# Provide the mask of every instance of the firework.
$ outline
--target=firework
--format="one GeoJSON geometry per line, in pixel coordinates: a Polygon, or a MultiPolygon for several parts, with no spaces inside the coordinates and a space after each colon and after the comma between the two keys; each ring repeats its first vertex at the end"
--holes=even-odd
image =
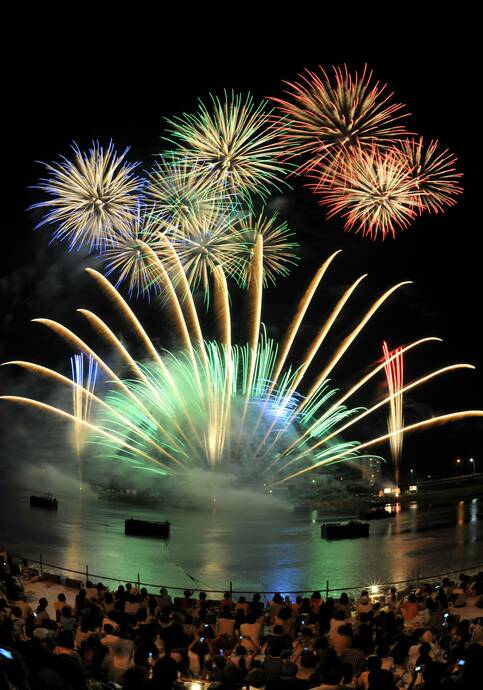
{"type": "Polygon", "coordinates": [[[403,396],[401,391],[403,390],[404,373],[402,348],[397,348],[390,353],[386,342],[383,342],[383,354],[385,366],[385,372],[389,394],[391,398],[387,423],[388,431],[390,434],[389,440],[395,473],[395,486],[399,487],[400,469],[400,463],[402,451],[403,437],[402,429],[404,421],[403,412],[403,396]]]}
{"type": "MultiPolygon", "coordinates": [[[[181,344],[179,351],[160,356],[130,307],[104,276],[89,268],[90,273],[124,317],[130,333],[139,340],[145,354],[141,365],[100,318],[84,309],[80,310],[112,352],[122,371],[128,366],[132,376],[128,379],[119,375],[85,342],[61,324],[45,319],[38,320],[97,363],[111,385],[111,391],[100,399],[84,386],[85,394],[95,407],[95,414],[90,422],[60,409],[32,399],[15,396],[2,396],[7,400],[29,405],[82,425],[89,433],[89,439],[99,447],[100,456],[127,463],[129,467],[178,476],[194,467],[238,469],[244,478],[251,476],[264,477],[269,485],[276,486],[333,463],[363,457],[360,453],[397,435],[470,416],[483,417],[483,410],[469,410],[433,417],[364,441],[344,440],[339,435],[379,408],[432,379],[448,372],[472,367],[466,364],[456,364],[436,370],[392,392],[368,409],[351,407],[347,401],[383,369],[408,351],[435,338],[424,338],[391,353],[343,393],[333,388],[328,381],[337,365],[362,330],[402,283],[388,289],[373,302],[327,359],[321,371],[313,373],[307,391],[306,374],[327,333],[333,329],[351,293],[356,289],[362,278],[358,278],[336,303],[309,348],[310,356],[287,365],[305,313],[335,254],[325,262],[310,284],[298,308],[280,351],[261,326],[263,267],[263,238],[259,236],[255,246],[249,291],[250,304],[247,341],[241,345],[232,345],[229,299],[222,265],[214,267],[216,307],[220,309],[219,342],[204,340],[191,293],[186,292],[179,299],[167,271],[161,274],[164,288],[170,297],[166,302],[175,317],[173,323],[181,344]]],[[[24,362],[14,363],[63,385],[73,386],[72,381],[44,367],[24,362]]],[[[183,270],[179,261],[175,270],[183,270]]]]}
{"type": "Polygon", "coordinates": [[[170,127],[169,132],[172,138],[167,139],[177,147],[169,153],[176,159],[180,159],[198,167],[213,180],[221,184],[224,190],[231,194],[239,194],[248,199],[254,194],[267,196],[273,188],[277,188],[288,168],[279,161],[283,148],[279,135],[279,128],[270,121],[270,114],[264,101],[256,106],[250,94],[245,98],[232,92],[231,96],[225,93],[224,101],[212,96],[210,109],[200,100],[198,110],[195,114],[186,114],[166,121],[170,127]]]}
{"type": "Polygon", "coordinates": [[[224,190],[222,185],[216,183],[196,161],[181,158],[177,159],[161,156],[154,168],[149,174],[144,191],[147,205],[152,211],[153,215],[158,216],[167,224],[183,229],[183,225],[186,219],[194,215],[200,217],[211,213],[213,207],[218,207],[222,211],[229,211],[234,202],[233,198],[224,190]]]}
{"type": "Polygon", "coordinates": [[[73,161],[63,157],[60,163],[44,164],[50,174],[49,178],[42,179],[36,187],[49,195],[50,199],[34,204],[31,208],[47,209],[45,216],[35,227],[40,227],[46,224],[57,226],[53,234],[54,239],[67,240],[69,249],[86,245],[90,250],[103,248],[108,241],[112,240],[130,219],[137,206],[142,184],[140,178],[134,175],[133,171],[139,163],[128,163],[125,159],[129,149],[120,154],[116,152],[112,143],[105,149],[95,141],[87,153],[80,151],[75,143],[72,147],[75,155],[73,161]]]}
{"type": "Polygon", "coordinates": [[[414,181],[420,194],[421,204],[421,210],[438,213],[444,211],[444,207],[456,204],[455,197],[463,192],[459,181],[463,174],[457,172],[455,168],[456,158],[446,149],[439,149],[437,141],[431,141],[426,145],[421,137],[417,140],[409,139],[399,142],[404,162],[408,167],[410,176],[414,181]]]}
{"type": "Polygon", "coordinates": [[[320,180],[315,170],[311,173],[316,182],[309,185],[314,191],[321,194],[321,203],[329,207],[329,218],[339,213],[345,220],[344,229],[359,232],[375,240],[379,235],[384,239],[389,235],[394,238],[398,229],[406,229],[422,209],[421,193],[405,162],[397,152],[391,149],[382,151],[373,145],[370,149],[355,149],[348,155],[337,176],[330,185],[320,185],[320,180]]]}
{"type": "Polygon", "coordinates": [[[333,80],[321,66],[318,72],[307,70],[300,77],[300,82],[286,82],[288,88],[286,92],[291,100],[273,98],[284,117],[282,121],[285,147],[289,157],[301,155],[308,156],[308,161],[299,165],[298,172],[310,170],[315,166],[323,164],[324,175],[332,177],[337,170],[339,162],[354,147],[361,148],[372,147],[374,143],[381,147],[391,145],[405,133],[405,127],[398,121],[405,116],[403,105],[390,102],[393,94],[387,93],[386,86],[373,81],[372,72],[365,66],[362,74],[352,73],[345,67],[333,67],[333,80]]]}
{"type": "Polygon", "coordinates": [[[138,298],[142,293],[150,298],[151,293],[159,293],[159,268],[155,257],[161,246],[160,236],[167,229],[154,214],[146,212],[140,205],[136,212],[126,224],[121,232],[107,242],[101,257],[105,265],[105,274],[108,276],[114,273],[117,277],[116,287],[125,281],[128,285],[129,296],[134,295],[138,298]]]}
{"type": "Polygon", "coordinates": [[[81,463],[81,451],[85,441],[86,431],[83,422],[89,422],[91,411],[93,395],[94,390],[98,373],[98,365],[90,355],[88,357],[87,377],[85,381],[84,364],[84,355],[82,353],[74,355],[70,358],[73,384],[72,390],[73,404],[73,414],[76,420],[74,423],[74,442],[78,464],[79,478],[82,486],[83,475],[81,463]]]}
{"type": "MultiPolygon", "coordinates": [[[[190,285],[194,288],[201,287],[204,292],[206,300],[209,301],[211,276],[218,265],[222,266],[225,274],[234,277],[238,282],[243,282],[243,268],[246,261],[247,249],[245,236],[240,226],[241,219],[239,213],[221,211],[215,204],[211,204],[204,209],[204,213],[200,215],[193,213],[186,214],[182,226],[167,226],[167,235],[178,259],[181,263],[190,285]]],[[[161,253],[161,259],[170,265],[174,256],[167,246],[168,253],[161,253]]]]}
{"type": "Polygon", "coordinates": [[[270,217],[261,214],[257,217],[250,215],[241,223],[241,231],[245,239],[249,254],[244,264],[244,278],[247,285],[250,279],[251,255],[256,244],[258,236],[263,236],[263,259],[264,285],[275,284],[278,276],[287,276],[290,272],[290,267],[298,263],[298,258],[294,251],[298,246],[298,242],[293,241],[294,234],[288,227],[287,223],[278,221],[278,215],[274,214],[270,217]]]}

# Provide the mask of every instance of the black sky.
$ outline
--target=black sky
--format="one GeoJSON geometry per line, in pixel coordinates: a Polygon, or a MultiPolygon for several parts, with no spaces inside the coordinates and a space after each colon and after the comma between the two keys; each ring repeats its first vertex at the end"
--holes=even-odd
{"type": "MultiPolygon", "coordinates": [[[[481,251],[479,245],[480,176],[476,173],[478,156],[463,93],[472,80],[470,59],[462,47],[455,50],[444,34],[437,40],[417,41],[417,27],[412,28],[415,41],[408,44],[398,39],[350,41],[306,41],[296,26],[297,42],[267,34],[262,40],[255,34],[236,41],[190,38],[181,49],[175,39],[159,34],[159,44],[133,44],[123,35],[105,46],[104,37],[72,38],[20,41],[17,52],[25,60],[11,61],[4,87],[9,125],[4,128],[3,167],[8,173],[3,190],[3,248],[0,273],[2,308],[1,359],[22,358],[51,363],[68,353],[50,336],[28,321],[37,316],[50,316],[74,325],[75,308],[100,302],[93,286],[76,268],[82,257],[65,255],[64,248],[48,244],[48,231],[33,232],[35,217],[25,209],[39,197],[30,189],[43,171],[36,161],[48,161],[67,153],[73,139],[83,148],[94,138],[104,142],[112,138],[119,148],[131,145],[133,160],[142,160],[147,168],[151,157],[161,150],[162,117],[195,109],[196,99],[226,89],[253,93],[256,98],[280,94],[282,79],[293,80],[303,68],[345,63],[360,70],[367,61],[380,81],[387,82],[399,102],[405,103],[413,116],[408,120],[409,129],[438,140],[457,155],[464,178],[465,195],[445,215],[420,218],[395,240],[373,243],[359,236],[344,234],[340,220],[327,221],[315,198],[296,182],[294,191],[286,194],[285,214],[301,245],[302,267],[267,296],[264,319],[274,334],[281,329],[312,271],[336,247],[345,250],[330,275],[331,288],[343,286],[362,272],[369,272],[366,300],[394,282],[407,279],[415,283],[383,309],[336,373],[336,380],[344,382],[379,356],[381,339],[387,338],[393,346],[426,335],[440,335],[445,343],[420,352],[408,361],[408,379],[427,368],[463,360],[478,366],[476,374],[458,373],[419,391],[409,400],[408,421],[432,414],[467,408],[483,408],[483,357],[481,351],[481,251]]],[[[483,423],[470,421],[429,431],[406,441],[405,463],[450,472],[456,457],[477,458],[483,471],[483,423]]],[[[13,392],[18,378],[2,370],[0,392],[13,392]]],[[[323,293],[309,322],[314,327],[318,308],[322,314],[335,293],[323,293]]],[[[379,417],[370,431],[384,431],[384,417],[379,417]]],[[[364,300],[355,303],[354,319],[363,307],[364,300]]],[[[149,308],[141,308],[150,323],[149,308]]]]}

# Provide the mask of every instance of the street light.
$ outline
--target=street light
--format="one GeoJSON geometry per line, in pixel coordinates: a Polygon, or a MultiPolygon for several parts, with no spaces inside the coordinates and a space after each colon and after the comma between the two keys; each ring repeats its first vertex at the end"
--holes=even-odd
{"type": "Polygon", "coordinates": [[[456,461],[456,476],[458,476],[458,469],[461,463],[461,459],[459,458],[457,458],[456,461]]]}
{"type": "Polygon", "coordinates": [[[473,474],[475,474],[476,473],[475,462],[473,458],[470,458],[469,461],[472,465],[473,469],[473,474]]]}

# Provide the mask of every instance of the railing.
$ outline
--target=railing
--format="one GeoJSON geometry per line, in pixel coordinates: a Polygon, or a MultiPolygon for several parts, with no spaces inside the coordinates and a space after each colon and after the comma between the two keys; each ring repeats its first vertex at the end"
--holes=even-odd
{"type": "MultiPolygon", "coordinates": [[[[165,584],[149,583],[142,581],[141,576],[138,572],[135,578],[114,577],[93,573],[86,564],[85,570],[81,571],[67,568],[46,562],[41,555],[38,560],[18,554],[9,554],[20,560],[27,560],[29,564],[38,564],[40,577],[63,574],[68,573],[67,577],[73,584],[76,580],[80,584],[79,578],[71,578],[70,575],[80,576],[86,581],[105,582],[113,582],[119,584],[130,582],[136,585],[138,589],[144,587],[159,590],[164,588],[173,593],[187,591],[203,591],[209,594],[222,594],[227,591],[237,595],[251,595],[258,593],[264,596],[274,594],[275,590],[261,591],[263,590],[252,591],[244,589],[234,589],[232,580],[225,589],[212,589],[197,585],[203,584],[193,578],[189,585],[177,586],[165,584]]],[[[331,594],[358,592],[372,588],[375,594],[394,586],[403,589],[409,589],[423,582],[433,581],[459,573],[464,573],[468,574],[477,571],[483,570],[483,562],[475,564],[469,564],[450,570],[429,575],[423,575],[418,571],[416,576],[408,579],[389,582],[377,582],[341,587],[331,587],[329,579],[325,580],[325,585],[318,585],[310,589],[279,592],[284,595],[310,595],[314,591],[325,592],[326,598],[331,594]]]]}

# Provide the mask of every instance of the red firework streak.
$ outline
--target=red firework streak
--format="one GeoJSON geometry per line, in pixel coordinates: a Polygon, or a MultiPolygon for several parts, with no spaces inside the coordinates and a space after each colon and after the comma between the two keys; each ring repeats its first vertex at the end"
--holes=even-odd
{"type": "Polygon", "coordinates": [[[390,352],[385,340],[382,345],[383,353],[385,364],[385,373],[390,397],[390,408],[387,421],[388,432],[392,434],[389,439],[394,468],[395,481],[396,487],[399,487],[400,471],[400,461],[402,452],[403,438],[403,396],[401,392],[403,386],[404,378],[403,359],[402,348],[399,347],[390,352]]]}

